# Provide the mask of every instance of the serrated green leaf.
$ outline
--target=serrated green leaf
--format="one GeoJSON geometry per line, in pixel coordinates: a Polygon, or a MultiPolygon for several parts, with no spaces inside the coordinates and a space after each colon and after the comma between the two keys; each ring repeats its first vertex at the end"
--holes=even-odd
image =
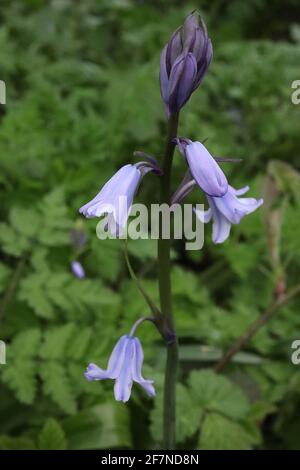
{"type": "Polygon", "coordinates": [[[74,359],[72,360],[77,360],[82,358],[89,344],[92,334],[92,329],[89,327],[82,327],[84,328],[77,329],[72,335],[71,341],[70,341],[66,352],[68,357],[74,359]]]}
{"type": "Polygon", "coordinates": [[[203,411],[218,412],[230,418],[237,419],[245,417],[249,410],[249,404],[245,395],[239,387],[228,380],[228,379],[209,370],[204,370],[202,371],[193,371],[190,375],[188,382],[193,399],[203,411]]]}
{"type": "Polygon", "coordinates": [[[241,425],[219,414],[213,413],[208,413],[205,417],[201,430],[199,448],[205,450],[247,450],[251,449],[254,442],[250,434],[247,433],[241,425]]]}
{"type": "Polygon", "coordinates": [[[16,395],[16,396],[21,403],[32,404],[34,401],[36,390],[36,376],[35,376],[37,367],[35,361],[28,359],[24,359],[21,357],[17,357],[5,364],[5,367],[1,368],[2,373],[1,375],[1,379],[16,395]]]}
{"type": "Polygon", "coordinates": [[[18,358],[32,358],[36,356],[40,346],[41,338],[41,332],[38,328],[33,328],[22,332],[17,335],[14,339],[12,343],[9,347],[9,359],[10,357],[14,360],[18,360],[18,358]]]}
{"type": "Polygon", "coordinates": [[[63,429],[59,423],[55,419],[51,418],[46,421],[42,430],[38,436],[38,448],[41,450],[65,450],[67,446],[66,436],[63,429]]]}
{"type": "Polygon", "coordinates": [[[63,365],[57,362],[53,361],[49,361],[41,366],[39,373],[43,381],[43,389],[45,394],[51,397],[51,398],[62,410],[68,414],[73,414],[76,412],[77,406],[74,396],[74,392],[68,376],[67,371],[63,365]]]}
{"type": "Polygon", "coordinates": [[[46,268],[41,271],[33,272],[21,281],[18,293],[19,299],[25,301],[33,309],[37,316],[52,319],[59,310],[70,314],[70,318],[74,319],[74,314],[89,313],[91,309],[102,306],[118,305],[119,297],[114,291],[104,286],[100,280],[95,281],[86,279],[82,280],[75,279],[70,273],[61,271],[52,272],[46,268]]]}
{"type": "Polygon", "coordinates": [[[53,305],[47,295],[44,289],[44,285],[49,277],[48,273],[33,273],[21,281],[20,286],[18,293],[18,296],[20,300],[26,301],[29,306],[33,309],[37,316],[45,318],[53,318],[55,311],[53,305]]]}
{"type": "Polygon", "coordinates": [[[28,251],[30,247],[30,241],[23,235],[18,234],[13,228],[8,225],[4,223],[0,223],[0,239],[1,247],[7,254],[15,256],[20,256],[28,251]]]}
{"type": "Polygon", "coordinates": [[[45,335],[44,341],[40,349],[40,357],[47,360],[57,359],[62,358],[66,356],[68,343],[70,340],[75,330],[75,325],[72,323],[70,323],[65,325],[53,328],[47,331],[45,335]]]}
{"type": "Polygon", "coordinates": [[[50,247],[53,246],[65,245],[69,243],[69,232],[72,226],[68,214],[67,208],[65,204],[64,193],[63,188],[56,188],[45,196],[39,207],[43,220],[38,233],[38,239],[40,243],[50,247]]]}
{"type": "MultiPolygon", "coordinates": [[[[176,417],[177,415],[176,424],[176,442],[182,442],[189,437],[193,436],[200,427],[202,411],[195,405],[189,392],[182,384],[177,384],[176,389],[176,417]]],[[[151,433],[153,438],[156,443],[162,443],[163,415],[163,392],[162,388],[155,386],[159,389],[155,400],[154,407],[151,413],[151,433]]]]}
{"type": "Polygon", "coordinates": [[[17,207],[13,207],[10,212],[9,216],[9,220],[11,225],[18,234],[24,236],[29,239],[34,239],[38,231],[41,221],[38,213],[31,208],[30,209],[17,207]]]}
{"type": "Polygon", "coordinates": [[[112,281],[117,278],[118,274],[120,270],[121,264],[123,258],[122,249],[122,245],[121,241],[116,239],[114,240],[106,239],[108,240],[100,240],[95,237],[91,241],[91,249],[87,256],[87,266],[91,271],[96,273],[100,275],[104,280],[112,281]]]}
{"type": "Polygon", "coordinates": [[[128,243],[128,250],[129,254],[139,259],[144,262],[148,260],[155,259],[157,255],[157,240],[145,239],[139,239],[128,243]]]}

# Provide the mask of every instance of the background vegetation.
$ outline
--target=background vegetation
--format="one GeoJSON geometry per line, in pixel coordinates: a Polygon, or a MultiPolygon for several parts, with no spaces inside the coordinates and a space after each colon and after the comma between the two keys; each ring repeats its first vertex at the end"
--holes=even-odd
{"type": "MultiPolygon", "coordinates": [[[[92,361],[104,366],[113,344],[138,316],[147,312],[145,304],[128,277],[120,241],[99,241],[95,235],[96,220],[81,220],[77,209],[97,192],[102,183],[125,162],[134,161],[133,150],[141,150],[161,156],[165,124],[158,84],[159,52],[173,30],[182,23],[184,16],[197,7],[205,17],[214,46],[214,60],[202,85],[182,114],[180,134],[199,140],[208,139],[207,146],[214,155],[243,157],[243,164],[226,166],[225,170],[235,187],[250,183],[252,196],[266,195],[266,205],[234,228],[229,241],[220,246],[212,246],[209,226],[204,250],[184,253],[184,242],[174,244],[174,304],[181,346],[180,379],[178,386],[178,447],[198,449],[300,448],[300,368],[291,364],[291,341],[300,338],[299,298],[295,297],[278,311],[218,376],[211,369],[228,347],[285,289],[300,282],[300,225],[299,130],[300,106],[291,105],[291,83],[300,77],[300,21],[298,0],[207,1],[135,0],[30,0],[18,1],[2,0],[0,18],[0,78],[7,83],[7,106],[0,106],[0,189],[1,193],[0,258],[0,338],[7,343],[7,365],[0,365],[0,449],[154,448],[160,446],[162,382],[164,348],[152,325],[143,325],[139,331],[146,357],[145,375],[155,378],[158,396],[154,403],[135,387],[131,401],[126,405],[114,402],[111,382],[89,383],[82,376],[87,363],[92,361]],[[78,257],[87,271],[87,279],[80,281],[70,273],[70,260],[78,257]],[[70,232],[83,230],[88,241],[81,250],[75,249],[70,232]]],[[[133,264],[151,295],[157,299],[155,241],[128,242],[133,264]]],[[[156,202],[158,180],[150,175],[145,178],[137,199],[156,202]]],[[[178,182],[185,168],[178,152],[175,159],[175,178],[178,182]]],[[[201,202],[201,192],[194,192],[189,201],[201,202]]]]}

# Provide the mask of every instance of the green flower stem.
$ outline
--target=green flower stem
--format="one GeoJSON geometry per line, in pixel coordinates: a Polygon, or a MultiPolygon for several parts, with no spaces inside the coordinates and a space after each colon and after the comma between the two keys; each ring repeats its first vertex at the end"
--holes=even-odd
{"type": "Polygon", "coordinates": [[[150,321],[154,323],[155,323],[155,318],[153,317],[141,317],[134,323],[129,333],[129,336],[134,336],[136,329],[145,321],[150,321]]]}
{"type": "Polygon", "coordinates": [[[159,328],[160,323],[161,313],[144,289],[139,279],[136,275],[131,264],[129,257],[127,246],[127,240],[125,240],[124,247],[124,253],[125,259],[129,273],[132,279],[136,284],[137,287],[141,294],[144,298],[146,302],[156,321],[157,327],[159,328]]]}
{"type": "MultiPolygon", "coordinates": [[[[171,282],[171,262],[170,257],[171,239],[162,239],[162,220],[160,220],[160,234],[158,242],[158,273],[160,300],[161,311],[164,318],[165,326],[165,330],[171,341],[167,341],[167,357],[165,374],[164,391],[163,433],[163,445],[165,449],[175,449],[175,423],[176,415],[175,411],[176,401],[176,383],[178,356],[178,346],[175,332],[175,328],[172,309],[171,282]]],[[[174,114],[169,117],[165,152],[162,166],[163,174],[161,178],[161,196],[160,203],[170,204],[171,188],[171,174],[173,157],[175,146],[173,140],[177,135],[178,122],[179,114],[174,114]]]]}

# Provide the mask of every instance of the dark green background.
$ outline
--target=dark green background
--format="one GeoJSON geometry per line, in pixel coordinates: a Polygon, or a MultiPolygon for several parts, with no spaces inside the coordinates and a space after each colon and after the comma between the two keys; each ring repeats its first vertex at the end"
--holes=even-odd
{"type": "MultiPolygon", "coordinates": [[[[300,138],[299,134],[300,105],[291,104],[291,83],[300,78],[300,22],[299,1],[236,0],[229,2],[220,0],[195,2],[114,0],[56,1],[37,0],[17,1],[2,0],[0,18],[0,79],[7,83],[7,104],[0,107],[0,218],[0,282],[1,296],[0,338],[7,342],[7,365],[0,365],[0,449],[153,448],[161,446],[161,409],[164,348],[152,325],[143,325],[138,332],[145,350],[144,376],[155,378],[157,393],[155,403],[135,386],[131,401],[126,405],[113,402],[112,381],[87,383],[82,374],[91,360],[103,367],[115,342],[147,308],[127,273],[120,241],[99,241],[95,234],[96,220],[81,220],[77,211],[123,163],[134,162],[133,151],[142,150],[161,157],[166,126],[158,83],[160,49],[190,11],[199,8],[207,24],[214,48],[214,60],[203,82],[182,113],[179,134],[205,142],[214,155],[243,157],[242,164],[223,166],[233,186],[251,185],[251,197],[265,196],[267,204],[233,228],[229,241],[217,247],[211,243],[211,227],[207,227],[205,247],[199,252],[184,252],[184,241],[174,244],[173,295],[181,352],[178,392],[178,447],[197,449],[300,449],[300,368],[291,364],[291,342],[300,337],[299,298],[291,301],[256,335],[220,377],[210,369],[221,353],[269,306],[276,284],[284,278],[288,287],[297,284],[300,276],[299,169],[300,138]],[[280,253],[280,262],[274,260],[267,235],[274,209],[281,213],[281,222],[271,229],[282,237],[274,246],[280,253]],[[70,230],[81,227],[89,238],[83,251],[76,254],[70,240],[70,230]],[[77,255],[88,273],[84,282],[71,276],[69,262],[77,255]],[[277,192],[271,206],[268,181],[277,192]]],[[[155,241],[130,241],[129,248],[133,265],[152,297],[157,299],[155,241]]],[[[137,198],[138,202],[157,202],[158,178],[149,174],[144,180],[137,198]]],[[[186,169],[181,156],[175,153],[174,189],[186,169]]],[[[197,190],[189,198],[189,202],[204,201],[197,190]]]]}

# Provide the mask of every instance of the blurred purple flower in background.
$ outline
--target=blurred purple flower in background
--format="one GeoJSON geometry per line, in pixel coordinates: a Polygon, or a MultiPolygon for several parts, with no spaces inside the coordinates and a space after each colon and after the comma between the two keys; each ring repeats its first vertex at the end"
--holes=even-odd
{"type": "Polygon", "coordinates": [[[243,217],[253,212],[263,204],[263,199],[247,198],[238,198],[249,190],[248,186],[236,191],[232,186],[228,186],[228,192],[222,197],[213,197],[207,196],[210,209],[204,212],[195,209],[196,214],[203,223],[207,223],[213,220],[213,230],[212,239],[215,244],[223,243],[229,236],[231,228],[231,224],[239,224],[243,217]]]}
{"type": "Polygon", "coordinates": [[[79,279],[84,279],[86,276],[85,271],[82,265],[79,261],[73,260],[71,263],[71,269],[74,275],[79,279]]]}
{"type": "Polygon", "coordinates": [[[190,170],[192,176],[198,185],[207,195],[217,197],[224,196],[228,189],[228,183],[226,177],[218,164],[202,143],[196,141],[194,142],[188,139],[175,139],[181,153],[184,155],[190,170]]]}
{"type": "Polygon", "coordinates": [[[191,13],[186,19],[183,25],[174,32],[171,38],[162,51],[160,63],[160,85],[162,98],[166,106],[167,114],[178,112],[188,100],[193,92],[200,84],[207,70],[212,59],[212,43],[208,36],[206,26],[204,22],[197,13],[191,13]]]}
{"type": "Polygon", "coordinates": [[[127,402],[130,398],[133,381],[134,381],[141,385],[149,396],[155,396],[155,391],[152,380],[146,380],[142,377],[141,372],[144,357],[141,344],[138,338],[128,335],[123,335],[116,344],[109,359],[108,365],[106,370],[101,369],[93,363],[89,364],[85,373],[85,377],[89,380],[115,379],[114,394],[117,401],[127,402]]]}
{"type": "Polygon", "coordinates": [[[79,226],[71,230],[70,235],[70,239],[73,246],[76,250],[80,250],[81,249],[85,246],[87,239],[87,237],[85,231],[79,226]]]}

